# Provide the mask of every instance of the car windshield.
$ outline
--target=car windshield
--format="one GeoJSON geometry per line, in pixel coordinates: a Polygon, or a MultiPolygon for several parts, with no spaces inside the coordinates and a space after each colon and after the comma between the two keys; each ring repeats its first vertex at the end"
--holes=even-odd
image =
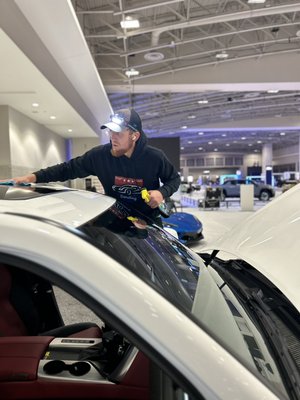
{"type": "Polygon", "coordinates": [[[84,233],[98,248],[119,262],[153,287],[169,300],[180,308],[190,312],[193,304],[199,272],[199,265],[202,261],[199,257],[179,242],[170,234],[156,226],[146,223],[145,218],[135,211],[132,217],[133,212],[118,201],[108,210],[95,219],[80,227],[80,231],[84,233]]]}

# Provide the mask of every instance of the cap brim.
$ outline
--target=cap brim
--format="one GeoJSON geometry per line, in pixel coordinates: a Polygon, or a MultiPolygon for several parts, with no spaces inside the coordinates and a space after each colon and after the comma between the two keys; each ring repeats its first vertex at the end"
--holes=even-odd
{"type": "Polygon", "coordinates": [[[121,126],[113,122],[110,122],[106,123],[107,124],[101,126],[101,129],[105,129],[107,128],[115,132],[121,132],[124,128],[121,126]]]}

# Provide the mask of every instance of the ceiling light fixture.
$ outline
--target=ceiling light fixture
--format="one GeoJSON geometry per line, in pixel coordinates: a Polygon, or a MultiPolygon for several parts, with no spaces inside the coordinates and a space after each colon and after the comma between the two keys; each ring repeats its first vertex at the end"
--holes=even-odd
{"type": "Polygon", "coordinates": [[[271,94],[272,93],[277,93],[280,91],[275,89],[271,89],[266,92],[271,94]]]}
{"type": "Polygon", "coordinates": [[[145,54],[144,57],[145,60],[151,62],[155,62],[160,61],[164,59],[164,54],[160,52],[158,52],[150,51],[150,52],[145,54]]]}
{"type": "Polygon", "coordinates": [[[266,0],[248,0],[248,4],[261,4],[265,3],[266,0]]]}
{"type": "Polygon", "coordinates": [[[39,107],[39,103],[32,103],[32,107],[39,107]]]}
{"type": "Polygon", "coordinates": [[[284,132],[280,132],[281,137],[282,136],[285,136],[287,134],[284,132]]]}
{"type": "Polygon", "coordinates": [[[56,118],[57,117],[53,115],[49,117],[51,118],[49,119],[55,120],[56,118]]]}
{"type": "Polygon", "coordinates": [[[180,129],[187,129],[187,126],[185,125],[180,127],[182,128],[180,129]]]}
{"type": "Polygon", "coordinates": [[[197,117],[194,115],[190,115],[186,118],[190,119],[194,119],[197,117]]]}
{"type": "Polygon", "coordinates": [[[208,102],[208,100],[200,100],[199,99],[198,104],[207,104],[208,102]]]}
{"type": "Polygon", "coordinates": [[[200,136],[204,135],[204,132],[198,132],[199,137],[200,136]]]}
{"type": "Polygon", "coordinates": [[[216,54],[216,58],[220,59],[224,59],[228,58],[229,54],[224,51],[221,52],[216,54]]]}
{"type": "Polygon", "coordinates": [[[124,20],[120,22],[120,24],[123,29],[138,28],[140,27],[140,24],[138,19],[134,19],[134,18],[130,16],[126,16],[124,20]]]}
{"type": "Polygon", "coordinates": [[[130,78],[130,77],[134,76],[138,76],[139,75],[139,71],[138,71],[133,68],[130,69],[126,71],[125,72],[126,76],[130,78]]]}
{"type": "Polygon", "coordinates": [[[68,129],[68,132],[72,132],[73,130],[72,129],[68,129]]]}

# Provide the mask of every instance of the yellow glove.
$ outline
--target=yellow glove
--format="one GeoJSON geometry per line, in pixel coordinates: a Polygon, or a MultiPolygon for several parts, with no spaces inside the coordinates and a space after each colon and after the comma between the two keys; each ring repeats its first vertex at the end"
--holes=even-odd
{"type": "Polygon", "coordinates": [[[138,221],[138,218],[136,217],[128,216],[127,219],[133,222],[138,221]]]}
{"type": "Polygon", "coordinates": [[[147,203],[150,201],[150,196],[147,190],[148,189],[142,189],[141,191],[141,195],[144,201],[147,203]]]}

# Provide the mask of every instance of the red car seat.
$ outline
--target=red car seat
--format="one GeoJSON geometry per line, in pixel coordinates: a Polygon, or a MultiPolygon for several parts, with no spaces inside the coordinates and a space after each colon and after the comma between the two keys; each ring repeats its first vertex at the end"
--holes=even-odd
{"type": "Polygon", "coordinates": [[[32,298],[32,294],[26,284],[19,284],[25,279],[23,274],[19,280],[13,281],[17,275],[14,269],[0,263],[0,336],[32,336],[41,335],[61,337],[94,337],[98,338],[102,336],[101,330],[97,324],[86,322],[67,325],[63,325],[63,322],[59,320],[60,323],[55,325],[54,329],[43,331],[42,326],[39,320],[39,313],[36,305],[32,298]]]}

